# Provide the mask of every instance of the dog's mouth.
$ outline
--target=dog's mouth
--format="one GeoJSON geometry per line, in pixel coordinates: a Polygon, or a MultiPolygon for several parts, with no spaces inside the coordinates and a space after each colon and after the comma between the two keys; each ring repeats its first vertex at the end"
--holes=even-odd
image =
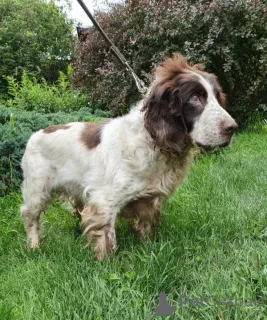
{"type": "Polygon", "coordinates": [[[196,142],[197,147],[206,152],[210,152],[216,149],[217,148],[224,148],[228,146],[229,146],[230,142],[231,141],[226,141],[228,142],[225,142],[221,144],[212,146],[210,145],[204,145],[200,143],[196,142]]]}

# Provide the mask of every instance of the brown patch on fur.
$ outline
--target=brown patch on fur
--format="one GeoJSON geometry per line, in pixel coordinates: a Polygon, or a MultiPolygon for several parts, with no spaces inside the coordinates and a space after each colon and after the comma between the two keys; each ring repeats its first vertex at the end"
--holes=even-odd
{"type": "Polygon", "coordinates": [[[188,73],[189,70],[195,70],[187,62],[187,61],[182,55],[176,55],[172,58],[167,58],[155,71],[157,81],[151,92],[142,109],[145,113],[144,119],[145,121],[145,127],[154,141],[155,146],[159,148],[162,151],[178,155],[181,155],[187,148],[189,142],[189,138],[185,121],[183,117],[182,108],[182,101],[179,95],[180,86],[189,81],[197,81],[192,74],[188,73]]]}
{"type": "Polygon", "coordinates": [[[95,122],[89,123],[84,123],[84,128],[81,134],[81,141],[90,149],[94,148],[100,143],[101,137],[101,131],[104,125],[108,123],[109,121],[110,120],[107,120],[99,122],[93,123],[95,122]]]}
{"type": "Polygon", "coordinates": [[[163,62],[163,63],[158,66],[155,70],[155,75],[165,82],[165,81],[172,80],[179,74],[184,72],[187,70],[194,70],[192,66],[190,65],[185,57],[180,54],[174,54],[172,58],[166,58],[163,62]]]}
{"type": "Polygon", "coordinates": [[[59,124],[61,125],[53,125],[48,127],[44,129],[43,128],[43,132],[47,134],[52,133],[58,130],[66,130],[70,128],[70,126],[69,125],[65,125],[59,124]]]}
{"type": "Polygon", "coordinates": [[[224,108],[226,107],[226,96],[221,87],[219,83],[216,75],[212,73],[208,73],[204,71],[204,65],[202,64],[197,64],[193,66],[198,72],[200,74],[208,81],[211,83],[214,89],[214,92],[217,99],[221,106],[224,108]]]}
{"type": "Polygon", "coordinates": [[[109,234],[110,230],[110,226],[108,225],[104,227],[105,239],[106,249],[106,253],[109,254],[112,248],[112,244],[109,234]]]}
{"type": "Polygon", "coordinates": [[[205,78],[212,84],[214,89],[215,95],[218,101],[223,108],[225,108],[227,104],[226,96],[222,89],[222,88],[219,83],[217,77],[214,73],[211,73],[205,72],[205,65],[201,63],[200,63],[193,65],[193,69],[194,69],[198,70],[201,75],[205,78]]]}

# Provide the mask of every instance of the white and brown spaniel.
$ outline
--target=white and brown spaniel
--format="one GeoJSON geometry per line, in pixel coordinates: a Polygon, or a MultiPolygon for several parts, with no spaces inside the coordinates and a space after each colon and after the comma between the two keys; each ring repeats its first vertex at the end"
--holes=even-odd
{"type": "Polygon", "coordinates": [[[40,215],[45,209],[54,191],[62,192],[71,199],[73,206],[80,214],[89,245],[93,239],[96,258],[101,259],[116,247],[115,222],[117,216],[133,219],[132,226],[139,236],[152,233],[158,221],[163,202],[174,192],[183,179],[193,156],[199,148],[210,150],[216,147],[224,147],[229,144],[237,125],[231,116],[224,109],[225,97],[214,75],[203,71],[203,67],[199,65],[191,66],[182,55],[177,54],[167,59],[155,69],[155,79],[151,86],[146,98],[133,107],[129,114],[107,121],[96,123],[73,123],[52,126],[34,133],[29,140],[22,161],[22,166],[24,177],[22,188],[24,203],[21,208],[28,240],[29,247],[34,248],[40,245],[40,215]]]}

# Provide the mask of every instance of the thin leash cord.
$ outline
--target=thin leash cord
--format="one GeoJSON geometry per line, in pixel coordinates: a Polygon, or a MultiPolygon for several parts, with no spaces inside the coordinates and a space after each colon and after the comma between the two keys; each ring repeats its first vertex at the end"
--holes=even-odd
{"type": "Polygon", "coordinates": [[[115,45],[108,37],[104,31],[95,19],[83,1],[84,0],[77,0],[78,2],[93,24],[103,37],[110,46],[110,48],[112,52],[116,57],[125,67],[131,74],[135,82],[137,88],[140,93],[144,96],[148,89],[145,85],[143,81],[139,78],[129,64],[126,59],[115,45]]]}

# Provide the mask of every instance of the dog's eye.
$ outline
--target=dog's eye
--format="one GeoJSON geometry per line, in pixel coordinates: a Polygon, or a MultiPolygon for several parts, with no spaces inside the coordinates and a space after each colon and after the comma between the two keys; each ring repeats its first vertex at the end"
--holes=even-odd
{"type": "Polygon", "coordinates": [[[196,103],[200,102],[200,96],[196,94],[193,94],[190,98],[190,102],[196,103]]]}
{"type": "Polygon", "coordinates": [[[189,102],[190,102],[194,104],[198,104],[205,105],[207,101],[207,100],[204,95],[196,94],[194,94],[190,97],[189,102]]]}

